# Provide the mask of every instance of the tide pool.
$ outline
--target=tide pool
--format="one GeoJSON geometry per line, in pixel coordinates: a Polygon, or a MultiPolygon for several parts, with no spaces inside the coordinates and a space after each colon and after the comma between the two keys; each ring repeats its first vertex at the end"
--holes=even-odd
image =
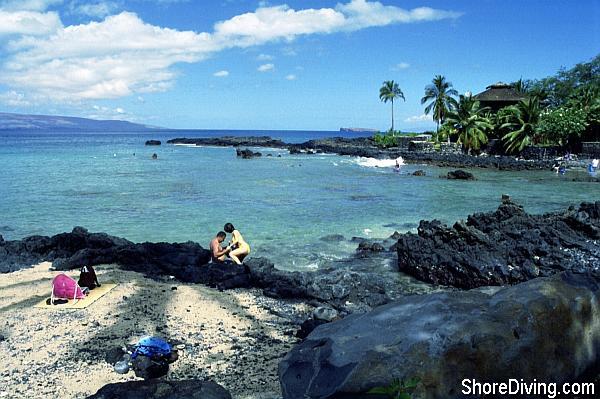
{"type": "Polygon", "coordinates": [[[390,167],[379,168],[362,159],[332,155],[290,155],[284,150],[256,148],[264,157],[248,160],[236,158],[234,148],[165,145],[166,140],[175,137],[201,137],[229,135],[269,135],[290,142],[300,142],[313,138],[341,135],[337,132],[220,132],[190,131],[149,134],[114,134],[10,132],[0,132],[0,233],[7,239],[17,239],[34,234],[51,235],[83,226],[94,232],[104,232],[134,241],[196,241],[207,248],[211,238],[229,221],[240,230],[252,247],[251,255],[269,257],[279,268],[305,270],[327,266],[353,253],[357,245],[349,241],[353,236],[383,238],[397,231],[414,231],[421,219],[439,219],[449,224],[474,212],[495,210],[502,194],[508,194],[529,212],[540,213],[563,209],[572,204],[600,199],[600,186],[596,183],[574,183],[549,171],[523,172],[501,172],[483,169],[472,169],[478,181],[451,181],[438,178],[449,170],[423,165],[404,165],[398,174],[390,167]],[[321,236],[343,234],[345,241],[322,241],[321,236]],[[164,144],[157,147],[143,145],[147,139],[160,139],[164,144]],[[415,177],[410,174],[418,169],[425,170],[427,177],[415,177]],[[155,152],[159,159],[150,159],[155,152]]]}

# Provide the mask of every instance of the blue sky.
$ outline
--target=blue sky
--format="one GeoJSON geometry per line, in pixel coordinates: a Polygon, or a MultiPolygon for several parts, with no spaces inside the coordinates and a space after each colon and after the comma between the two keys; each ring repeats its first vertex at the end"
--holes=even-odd
{"type": "Polygon", "coordinates": [[[173,128],[236,129],[298,129],[337,130],[340,126],[386,129],[390,127],[390,105],[379,102],[378,90],[384,80],[396,80],[405,94],[406,102],[396,102],[396,126],[405,131],[421,131],[435,126],[420,104],[424,88],[437,73],[445,76],[460,93],[483,91],[487,85],[499,81],[510,82],[522,78],[541,78],[590,59],[600,52],[600,1],[522,0],[437,1],[421,0],[258,1],[242,0],[189,1],[183,0],[0,0],[0,111],[39,114],[55,114],[130,121],[173,128]]]}

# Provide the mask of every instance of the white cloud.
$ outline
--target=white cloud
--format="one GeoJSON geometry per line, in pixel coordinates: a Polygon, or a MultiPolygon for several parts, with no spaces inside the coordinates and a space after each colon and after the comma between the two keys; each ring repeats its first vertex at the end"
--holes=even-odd
{"type": "Polygon", "coordinates": [[[229,76],[229,72],[226,70],[222,70],[214,73],[213,76],[218,77],[225,77],[229,76]]]}
{"type": "Polygon", "coordinates": [[[136,118],[120,107],[113,108],[105,106],[93,105],[91,111],[87,112],[87,117],[92,119],[111,120],[121,120],[126,114],[129,121],[136,118]]]}
{"type": "Polygon", "coordinates": [[[260,61],[270,61],[274,59],[275,58],[271,55],[265,54],[261,54],[257,56],[256,59],[260,61]]]}
{"type": "Polygon", "coordinates": [[[266,64],[264,64],[259,66],[257,69],[260,72],[266,72],[274,70],[274,64],[270,63],[266,64]]]}
{"type": "Polygon", "coordinates": [[[59,30],[63,26],[57,13],[53,12],[43,13],[32,11],[7,11],[0,9],[0,37],[4,35],[33,35],[37,36],[50,34],[59,30]]]}
{"type": "Polygon", "coordinates": [[[345,22],[344,15],[330,8],[316,9],[294,10],[285,5],[257,9],[255,12],[238,15],[226,21],[220,22],[215,25],[215,36],[226,38],[237,46],[244,47],[266,43],[271,41],[284,39],[291,40],[300,35],[319,33],[330,33],[341,29],[345,22]]]}
{"type": "Polygon", "coordinates": [[[285,77],[285,78],[290,81],[296,80],[297,78],[298,77],[294,74],[290,74],[285,77]]]}
{"type": "Polygon", "coordinates": [[[295,10],[286,5],[258,8],[255,12],[242,14],[225,21],[220,22],[215,25],[215,36],[227,38],[233,45],[243,47],[261,44],[272,41],[285,39],[289,41],[300,35],[317,34],[324,34],[342,31],[353,31],[369,27],[384,26],[396,23],[408,23],[439,20],[460,17],[460,13],[423,7],[407,10],[394,6],[385,6],[379,2],[369,2],[365,0],[351,0],[348,4],[339,4],[334,8],[330,8],[295,10]]]}
{"type": "Polygon", "coordinates": [[[23,93],[19,93],[13,90],[4,93],[0,93],[0,102],[8,106],[21,107],[33,105],[25,99],[25,95],[23,93]]]}
{"type": "Polygon", "coordinates": [[[293,56],[297,56],[297,51],[294,49],[290,47],[284,47],[282,50],[282,54],[292,57],[293,56]]]}
{"type": "Polygon", "coordinates": [[[197,62],[216,48],[209,35],[204,33],[184,32],[145,24],[135,14],[124,12],[118,15],[109,17],[103,21],[68,27],[44,40],[34,40],[27,37],[12,43],[11,47],[16,54],[3,65],[3,73],[0,78],[3,83],[36,92],[54,100],[116,98],[135,93],[165,91],[171,87],[175,74],[168,68],[176,62],[197,62]]]}
{"type": "Polygon", "coordinates": [[[410,64],[405,62],[400,62],[392,68],[392,69],[397,71],[407,69],[410,67],[410,64]]]}
{"type": "Polygon", "coordinates": [[[71,12],[73,13],[91,17],[102,18],[112,14],[119,9],[119,5],[112,1],[100,1],[95,3],[87,3],[79,4],[81,3],[72,2],[70,6],[71,8],[71,12]]]}
{"type": "Polygon", "coordinates": [[[386,6],[378,2],[369,2],[365,0],[353,0],[346,4],[337,4],[336,10],[344,14],[346,18],[346,23],[344,27],[347,30],[355,30],[377,26],[383,26],[395,23],[410,23],[428,21],[433,21],[459,17],[461,13],[450,11],[438,10],[427,7],[421,7],[410,10],[406,10],[395,6],[386,6]]]}
{"type": "Polygon", "coordinates": [[[30,11],[44,11],[51,6],[56,5],[63,3],[63,0],[7,0],[3,1],[0,1],[0,8],[10,11],[21,11],[25,10],[30,11]]]}
{"type": "Polygon", "coordinates": [[[408,118],[405,119],[404,122],[411,123],[417,123],[427,121],[432,121],[432,117],[431,115],[421,114],[423,115],[412,116],[408,118]]]}
{"type": "MultiPolygon", "coordinates": [[[[27,96],[57,101],[74,102],[89,99],[106,99],[150,92],[164,91],[172,88],[176,75],[171,66],[177,63],[195,63],[228,48],[253,46],[281,40],[290,41],[301,35],[318,34],[357,30],[367,27],[458,17],[457,13],[426,8],[408,10],[363,0],[355,0],[329,8],[295,10],[287,6],[262,6],[255,11],[235,16],[229,20],[217,22],[212,33],[175,30],[145,23],[135,13],[125,12],[107,17],[102,21],[64,27],[55,12],[38,13],[60,0],[30,0],[25,2],[30,11],[0,11],[0,34],[22,34],[21,38],[10,41],[2,55],[0,67],[0,83],[27,96]],[[36,38],[31,35],[45,35],[36,38]]],[[[111,2],[96,1],[90,5],[107,5],[87,9],[91,14],[95,11],[98,15],[109,12],[111,2]]],[[[258,67],[261,72],[273,70],[274,64],[267,63],[258,67]]]]}

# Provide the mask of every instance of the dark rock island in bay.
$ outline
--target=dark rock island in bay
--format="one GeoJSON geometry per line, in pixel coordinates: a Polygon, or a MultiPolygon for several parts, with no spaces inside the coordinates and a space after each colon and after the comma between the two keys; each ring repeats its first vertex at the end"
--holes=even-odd
{"type": "Polygon", "coordinates": [[[200,146],[248,146],[261,147],[284,148],[295,154],[321,152],[352,156],[368,157],[382,159],[394,159],[401,156],[406,163],[425,163],[445,167],[467,167],[490,168],[501,170],[550,170],[553,164],[551,160],[519,160],[509,156],[474,156],[453,152],[439,152],[423,151],[415,146],[410,146],[386,149],[379,148],[371,137],[348,138],[336,137],[312,140],[297,144],[287,143],[267,136],[253,137],[255,136],[243,137],[224,136],[217,138],[177,138],[166,141],[170,144],[192,144],[200,146]]]}

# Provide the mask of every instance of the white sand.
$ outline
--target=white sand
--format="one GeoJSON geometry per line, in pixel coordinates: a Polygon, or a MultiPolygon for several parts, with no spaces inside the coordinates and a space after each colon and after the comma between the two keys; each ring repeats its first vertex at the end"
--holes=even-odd
{"type": "Polygon", "coordinates": [[[0,343],[0,356],[2,364],[0,371],[0,397],[17,398],[84,398],[108,383],[137,379],[132,371],[126,375],[117,375],[103,357],[108,350],[135,342],[144,335],[155,335],[182,342],[187,346],[180,353],[180,359],[172,365],[167,378],[173,380],[192,378],[210,379],[224,386],[236,398],[275,398],[281,396],[276,370],[279,361],[297,341],[290,333],[295,329],[289,319],[280,317],[274,313],[300,318],[310,310],[303,304],[292,304],[263,297],[258,290],[236,290],[221,292],[207,287],[167,280],[160,282],[149,279],[138,273],[123,270],[111,265],[96,267],[100,281],[118,281],[118,286],[86,309],[37,309],[32,306],[49,295],[52,277],[58,273],[48,270],[50,263],[43,263],[33,268],[0,275],[0,332],[6,339],[0,343]]]}

